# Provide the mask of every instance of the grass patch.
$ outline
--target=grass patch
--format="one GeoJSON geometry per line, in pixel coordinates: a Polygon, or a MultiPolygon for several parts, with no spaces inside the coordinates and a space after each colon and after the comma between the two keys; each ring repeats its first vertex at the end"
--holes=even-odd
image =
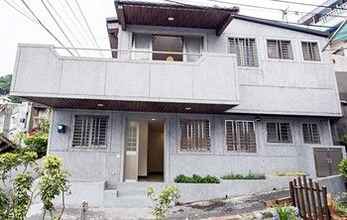
{"type": "Polygon", "coordinates": [[[261,180],[266,179],[265,175],[263,174],[257,174],[250,172],[246,175],[240,174],[231,174],[233,173],[220,177],[224,180],[261,180]]]}
{"type": "Polygon", "coordinates": [[[299,171],[295,171],[291,172],[276,172],[275,171],[274,176],[305,176],[306,174],[305,172],[299,171]]]}
{"type": "Polygon", "coordinates": [[[174,181],[177,183],[205,183],[209,184],[220,183],[220,181],[218,177],[214,176],[206,175],[208,176],[201,176],[194,174],[193,176],[189,176],[181,175],[177,176],[174,181]]]}

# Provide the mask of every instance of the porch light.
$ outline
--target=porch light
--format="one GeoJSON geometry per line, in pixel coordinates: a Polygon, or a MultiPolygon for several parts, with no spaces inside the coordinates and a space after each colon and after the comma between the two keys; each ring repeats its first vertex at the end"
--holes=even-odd
{"type": "Polygon", "coordinates": [[[98,102],[97,107],[104,107],[104,104],[99,103],[98,102]]]}
{"type": "Polygon", "coordinates": [[[189,107],[185,107],[185,110],[189,111],[190,110],[193,108],[189,107]]]}
{"type": "Polygon", "coordinates": [[[57,132],[60,133],[65,133],[66,129],[66,126],[62,124],[58,124],[57,127],[57,132]]]}
{"type": "Polygon", "coordinates": [[[168,17],[168,21],[174,21],[175,20],[174,17],[168,17]]]}
{"type": "Polygon", "coordinates": [[[156,121],[156,118],[153,118],[150,120],[155,121],[156,121]]]}

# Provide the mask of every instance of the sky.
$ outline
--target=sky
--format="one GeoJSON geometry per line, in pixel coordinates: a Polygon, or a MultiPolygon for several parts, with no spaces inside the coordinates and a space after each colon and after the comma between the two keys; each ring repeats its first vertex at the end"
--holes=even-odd
{"type": "MultiPolygon", "coordinates": [[[[96,48],[88,31],[83,22],[82,16],[78,12],[78,7],[75,1],[78,1],[93,32],[100,47],[109,49],[109,45],[105,21],[106,17],[115,17],[115,10],[113,0],[43,0],[46,4],[51,3],[54,9],[50,8],[64,29],[66,33],[72,41],[75,47],[92,48],[96,48]],[[70,11],[69,6],[70,5],[75,14],[70,11]],[[58,14],[55,14],[54,8],[58,14]]],[[[17,7],[28,16],[31,13],[26,9],[21,0],[0,0],[0,75],[11,74],[13,71],[17,47],[17,43],[50,44],[59,46],[57,42],[39,25],[26,18],[8,5],[6,1],[17,7]]],[[[224,6],[239,6],[241,14],[270,19],[279,20],[283,19],[282,13],[279,11],[259,9],[249,7],[241,6],[236,3],[283,9],[288,9],[292,11],[299,11],[299,13],[288,13],[287,21],[296,22],[304,14],[300,12],[310,12],[315,7],[284,3],[280,3],[270,0],[222,0],[234,4],[224,4],[224,6]]],[[[51,18],[40,0],[25,0],[32,9],[42,21],[64,44],[69,44],[51,18]]],[[[175,0],[181,2],[193,4],[212,4],[207,0],[175,0]]],[[[321,4],[325,0],[291,0],[289,1],[313,4],[321,4]]]]}

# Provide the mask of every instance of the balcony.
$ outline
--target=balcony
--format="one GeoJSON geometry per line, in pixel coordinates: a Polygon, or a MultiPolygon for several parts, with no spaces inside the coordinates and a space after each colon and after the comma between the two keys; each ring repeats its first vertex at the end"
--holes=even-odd
{"type": "Polygon", "coordinates": [[[187,111],[196,112],[223,112],[239,104],[239,90],[235,56],[222,54],[203,54],[194,62],[181,62],[138,60],[134,60],[124,54],[131,54],[131,51],[116,51],[123,54],[119,59],[105,58],[67,56],[59,54],[58,48],[46,45],[27,45],[21,44],[19,46],[11,90],[11,94],[54,107],[61,108],[74,108],[105,109],[142,111],[183,112],[187,111]]]}

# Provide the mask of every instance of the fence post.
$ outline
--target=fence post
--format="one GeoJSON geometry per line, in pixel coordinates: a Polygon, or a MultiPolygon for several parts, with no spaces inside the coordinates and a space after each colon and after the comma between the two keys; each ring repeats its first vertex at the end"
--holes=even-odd
{"type": "MultiPolygon", "coordinates": [[[[311,197],[313,213],[312,214],[313,219],[318,219],[317,211],[316,200],[315,195],[314,191],[315,192],[314,188],[313,181],[310,177],[309,179],[309,186],[311,190],[311,197]]],[[[319,193],[318,191],[317,193],[319,193]]]]}
{"type": "Polygon", "coordinates": [[[323,198],[323,202],[324,208],[323,206],[324,211],[323,209],[325,216],[326,214],[327,219],[330,219],[330,214],[328,206],[327,195],[327,190],[326,186],[323,186],[322,188],[323,198]]]}
{"type": "Polygon", "coordinates": [[[295,206],[296,206],[295,196],[294,193],[294,188],[293,183],[291,180],[289,183],[290,196],[292,201],[292,205],[295,206]]]}

